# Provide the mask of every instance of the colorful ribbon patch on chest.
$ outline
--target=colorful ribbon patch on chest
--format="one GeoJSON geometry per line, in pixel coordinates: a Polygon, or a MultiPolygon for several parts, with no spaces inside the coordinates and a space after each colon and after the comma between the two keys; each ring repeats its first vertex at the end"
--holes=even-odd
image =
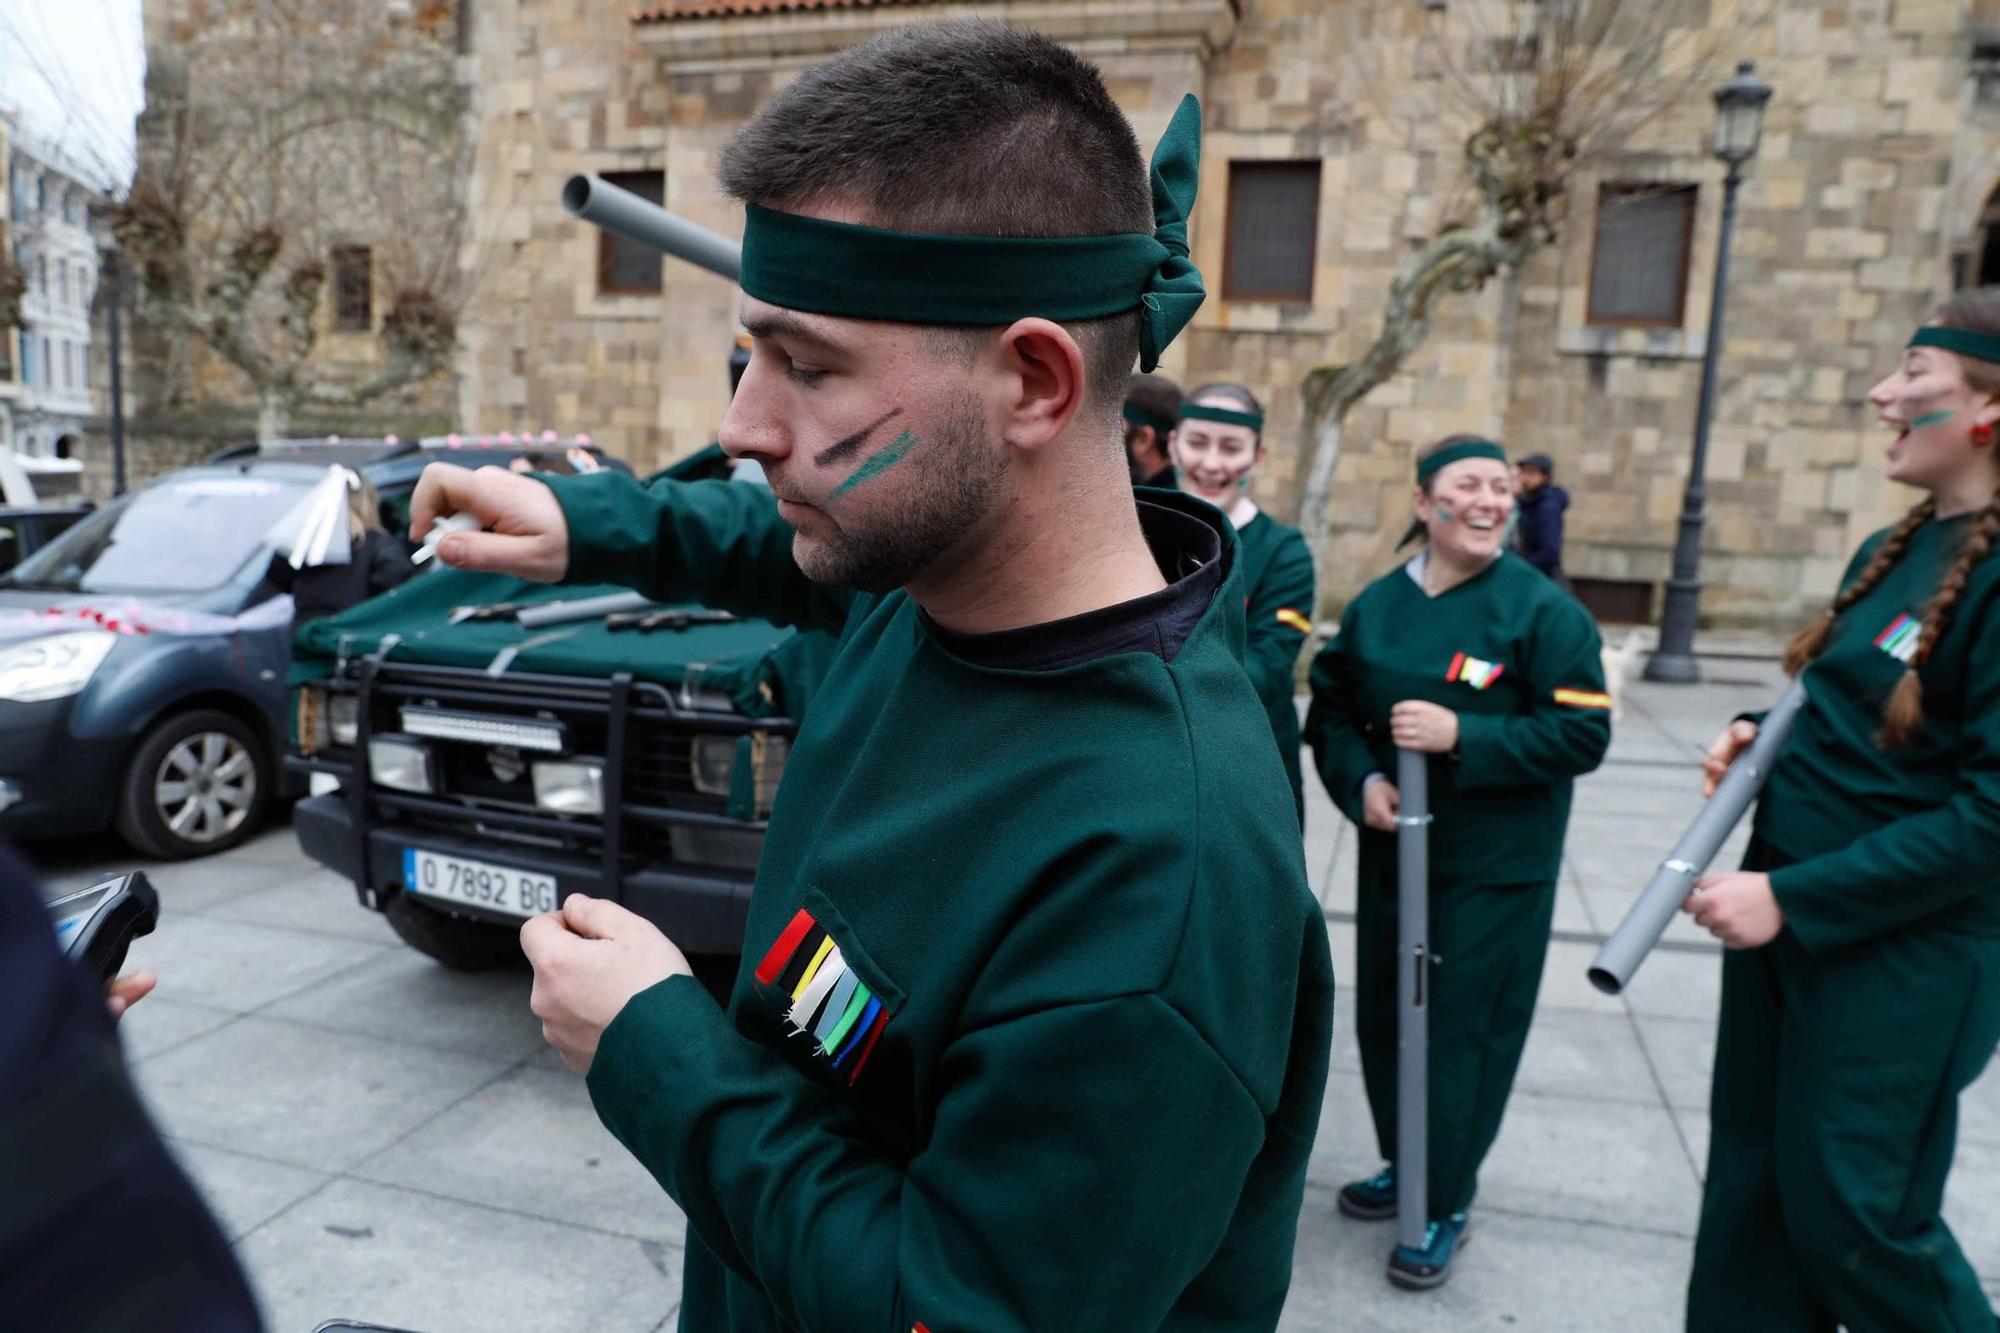
{"type": "Polygon", "coordinates": [[[1455,655],[1446,674],[1447,681],[1468,683],[1476,690],[1484,691],[1500,678],[1506,668],[1501,664],[1484,661],[1460,652],[1455,655]]]}
{"type": "Polygon", "coordinates": [[[843,957],[837,941],[801,907],[768,951],[754,974],[758,986],[773,989],[787,1006],[785,1021],[794,1034],[809,1037],[818,1053],[831,1060],[834,1068],[848,1071],[850,1087],[859,1078],[890,1018],[879,997],[875,996],[843,957]]]}
{"type": "Polygon", "coordinates": [[[1897,616],[1874,640],[1874,645],[1905,665],[1911,661],[1917,649],[1921,636],[1921,624],[1906,613],[1897,616]]]}

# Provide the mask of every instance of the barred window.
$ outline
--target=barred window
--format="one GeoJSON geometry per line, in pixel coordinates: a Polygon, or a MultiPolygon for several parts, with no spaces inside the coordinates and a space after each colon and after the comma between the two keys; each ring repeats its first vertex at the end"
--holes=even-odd
{"type": "Polygon", "coordinates": [[[332,257],[334,309],[334,329],[339,332],[367,332],[372,330],[372,251],[368,246],[350,245],[333,248],[332,257]]]}
{"type": "MultiPolygon", "coordinates": [[[[598,262],[598,289],[601,294],[652,294],[662,291],[662,257],[657,250],[600,228],[598,262]]],[[[659,171],[604,172],[603,178],[607,183],[627,190],[654,204],[664,201],[664,173],[659,171]]]]}
{"type": "Polygon", "coordinates": [[[1673,328],[1683,323],[1697,191],[1695,186],[1606,184],[1600,189],[1592,264],[1588,320],[1593,325],[1673,328]]]}
{"type": "Polygon", "coordinates": [[[1322,163],[1317,161],[1231,162],[1229,171],[1228,208],[1223,294],[1225,299],[1310,303],[1312,296],[1322,163]]]}

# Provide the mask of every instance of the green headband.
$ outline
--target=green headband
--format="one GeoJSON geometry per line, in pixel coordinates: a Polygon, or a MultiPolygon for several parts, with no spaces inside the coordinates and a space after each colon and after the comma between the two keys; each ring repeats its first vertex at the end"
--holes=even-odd
{"type": "Polygon", "coordinates": [[[1933,325],[1918,328],[1906,347],[1932,346],[1978,360],[2000,363],[2000,336],[1965,329],[1933,325]]]}
{"type": "Polygon", "coordinates": [[[1155,151],[1151,168],[1155,232],[1083,237],[1002,237],[909,233],[830,221],[749,205],[743,241],[740,286],[745,293],[774,305],[821,314],[929,325],[1000,326],[1031,316],[1063,322],[1100,318],[1139,308],[1142,312],[1140,368],[1154,371],[1162,352],[1193,316],[1205,297],[1200,274],[1190,259],[1186,231],[1198,184],[1200,105],[1192,94],[1184,97],[1155,151]]]}
{"type": "Polygon", "coordinates": [[[1265,419],[1262,414],[1245,412],[1203,405],[1183,404],[1180,410],[1180,420],[1202,420],[1247,427],[1261,433],[1265,419]]]}
{"type": "Polygon", "coordinates": [[[1506,453],[1498,444],[1483,438],[1456,443],[1419,460],[1416,472],[1417,483],[1422,484],[1442,469],[1456,462],[1472,458],[1489,458],[1505,464],[1508,460],[1506,453]]]}
{"type": "Polygon", "coordinates": [[[1136,404],[1128,402],[1123,406],[1122,413],[1124,420],[1134,425],[1152,428],[1162,440],[1174,431],[1177,424],[1173,418],[1158,415],[1136,404]]]}

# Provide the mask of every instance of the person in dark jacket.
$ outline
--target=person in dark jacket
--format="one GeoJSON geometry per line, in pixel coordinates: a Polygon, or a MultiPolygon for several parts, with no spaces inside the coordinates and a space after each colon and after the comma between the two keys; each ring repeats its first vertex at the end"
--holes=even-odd
{"type": "MultiPolygon", "coordinates": [[[[246,1282],[220,1229],[150,1122],[126,1071],[105,1000],[57,948],[52,924],[25,866],[0,850],[0,1330],[63,1330],[67,1333],[248,1333],[262,1327],[246,1282]]],[[[112,1011],[134,994],[114,989],[112,1011]]]]}
{"type": "Polygon", "coordinates": [[[1518,499],[1519,517],[1516,538],[1519,551],[1528,564],[1567,588],[1569,583],[1563,571],[1564,515],[1569,503],[1567,491],[1552,482],[1553,460],[1546,454],[1532,453],[1522,457],[1518,465],[1518,499]]]}
{"type": "Polygon", "coordinates": [[[337,613],[407,581],[417,571],[404,544],[385,530],[381,521],[381,504],[374,486],[360,475],[350,473],[347,495],[351,558],[347,563],[311,565],[296,570],[282,554],[274,558],[267,578],[271,585],[294,596],[294,626],[337,613]]]}

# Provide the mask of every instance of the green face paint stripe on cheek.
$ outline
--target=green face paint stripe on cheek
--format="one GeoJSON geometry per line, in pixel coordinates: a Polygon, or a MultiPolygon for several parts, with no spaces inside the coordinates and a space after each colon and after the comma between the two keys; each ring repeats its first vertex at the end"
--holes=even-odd
{"type": "Polygon", "coordinates": [[[1442,523],[1451,524],[1457,521],[1456,516],[1450,509],[1440,503],[1434,507],[1433,513],[1435,518],[1442,523]]]}
{"type": "Polygon", "coordinates": [[[919,443],[919,438],[911,431],[905,430],[881,450],[870,456],[832,492],[832,497],[837,498],[880,475],[899,462],[919,443]]]}
{"type": "Polygon", "coordinates": [[[1912,428],[1921,428],[1940,423],[1951,419],[1954,415],[1953,411],[1941,409],[1919,415],[1910,423],[1912,428]]]}

